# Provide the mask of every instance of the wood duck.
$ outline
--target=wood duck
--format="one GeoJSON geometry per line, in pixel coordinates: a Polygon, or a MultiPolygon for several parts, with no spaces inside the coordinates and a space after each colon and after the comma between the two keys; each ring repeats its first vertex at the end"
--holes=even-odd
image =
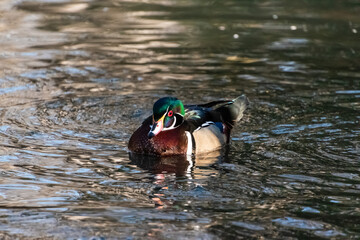
{"type": "Polygon", "coordinates": [[[230,142],[230,133],[234,125],[243,117],[243,113],[248,106],[249,102],[246,96],[243,95],[233,100],[221,100],[199,105],[184,105],[179,99],[172,97],[165,97],[156,101],[153,107],[153,114],[143,121],[142,125],[134,132],[129,141],[128,147],[131,152],[139,154],[162,156],[199,154],[217,150],[230,142]]]}

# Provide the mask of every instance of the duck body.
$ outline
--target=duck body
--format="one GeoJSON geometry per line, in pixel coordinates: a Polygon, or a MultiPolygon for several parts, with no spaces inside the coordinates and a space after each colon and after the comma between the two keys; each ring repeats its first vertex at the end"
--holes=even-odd
{"type": "Polygon", "coordinates": [[[160,156],[183,155],[199,154],[213,151],[218,149],[230,142],[230,133],[235,123],[241,119],[245,110],[249,103],[247,97],[243,95],[233,100],[225,100],[212,102],[200,105],[188,105],[184,106],[181,101],[175,98],[169,97],[162,98],[155,102],[153,109],[153,115],[146,118],[140,127],[134,132],[129,141],[128,147],[131,152],[140,154],[160,156]]]}

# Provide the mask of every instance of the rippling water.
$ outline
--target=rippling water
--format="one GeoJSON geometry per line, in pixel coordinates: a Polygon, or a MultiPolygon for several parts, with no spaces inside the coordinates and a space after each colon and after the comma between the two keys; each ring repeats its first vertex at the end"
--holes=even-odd
{"type": "Polygon", "coordinates": [[[360,4],[356,1],[191,1],[186,0],[172,1],[123,1],[12,0],[0,2],[0,88],[0,238],[111,239],[250,239],[360,238],[360,44],[360,4]],[[244,92],[253,103],[241,123],[233,132],[231,146],[222,151],[196,157],[190,161],[180,158],[151,159],[139,156],[128,158],[127,142],[131,134],[151,111],[153,102],[164,95],[174,95],[188,104],[236,97],[244,92]]]}

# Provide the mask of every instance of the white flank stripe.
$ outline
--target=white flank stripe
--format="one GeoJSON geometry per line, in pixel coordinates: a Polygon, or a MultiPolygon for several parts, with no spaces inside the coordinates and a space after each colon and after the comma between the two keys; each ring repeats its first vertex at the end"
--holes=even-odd
{"type": "Polygon", "coordinates": [[[193,154],[192,153],[192,137],[190,132],[186,131],[185,132],[185,133],[187,137],[188,142],[187,146],[187,150],[186,154],[189,155],[193,154]]]}
{"type": "Polygon", "coordinates": [[[202,128],[208,127],[209,126],[215,124],[215,123],[211,121],[208,121],[204,123],[193,131],[195,132],[201,129],[202,128]]]}
{"type": "Polygon", "coordinates": [[[195,132],[201,129],[201,127],[199,127],[195,129],[194,132],[195,132]]]}

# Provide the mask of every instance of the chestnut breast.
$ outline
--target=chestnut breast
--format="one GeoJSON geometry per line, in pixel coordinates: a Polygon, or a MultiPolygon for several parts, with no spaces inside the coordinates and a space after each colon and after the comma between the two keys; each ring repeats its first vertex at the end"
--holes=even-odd
{"type": "Polygon", "coordinates": [[[174,129],[160,132],[159,134],[150,139],[148,137],[148,133],[150,130],[150,126],[145,124],[144,124],[138,128],[130,138],[128,147],[130,151],[136,153],[154,155],[164,156],[186,154],[188,142],[187,137],[184,130],[182,125],[174,129]]]}

